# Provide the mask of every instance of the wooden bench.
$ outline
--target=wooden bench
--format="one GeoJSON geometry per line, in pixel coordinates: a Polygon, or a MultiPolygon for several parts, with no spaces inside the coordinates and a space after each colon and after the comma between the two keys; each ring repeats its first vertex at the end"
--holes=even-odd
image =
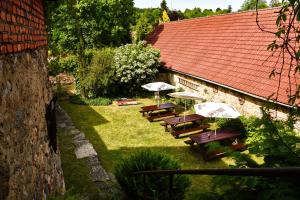
{"type": "Polygon", "coordinates": [[[153,105],[145,106],[141,107],[141,110],[139,112],[144,116],[148,114],[148,115],[153,112],[158,111],[164,110],[169,111],[173,111],[173,113],[175,109],[175,105],[172,103],[164,103],[159,105],[153,105]]]}
{"type": "MultiPolygon", "coordinates": [[[[212,152],[204,152],[204,156],[203,154],[204,160],[209,161],[215,159],[220,158],[226,155],[227,153],[227,152],[219,150],[216,150],[212,152]]],[[[237,143],[239,144],[231,145],[228,147],[233,151],[243,151],[247,148],[245,144],[241,143],[237,143]]]]}
{"type": "Polygon", "coordinates": [[[197,134],[197,133],[199,134],[204,131],[208,128],[209,128],[209,125],[200,125],[200,126],[189,128],[181,130],[172,130],[171,134],[176,138],[178,138],[179,135],[188,133],[192,133],[197,131],[199,132],[193,134],[197,134]],[[203,130],[200,132],[198,131],[203,130]]]}
{"type": "Polygon", "coordinates": [[[154,113],[150,113],[147,117],[147,119],[151,122],[155,121],[153,120],[159,121],[164,119],[162,118],[173,116],[175,117],[178,116],[178,113],[171,111],[162,111],[164,112],[154,113]]]}

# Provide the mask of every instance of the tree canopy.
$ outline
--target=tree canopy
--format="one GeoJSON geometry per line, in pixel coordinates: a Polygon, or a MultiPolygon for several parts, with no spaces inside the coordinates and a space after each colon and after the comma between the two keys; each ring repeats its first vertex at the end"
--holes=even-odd
{"type": "Polygon", "coordinates": [[[277,0],[271,0],[269,4],[270,7],[277,7],[282,5],[281,1],[282,2],[283,1],[277,0]]]}
{"type": "Polygon", "coordinates": [[[232,8],[230,4],[227,9],[222,9],[218,8],[214,11],[211,9],[206,9],[202,10],[201,8],[197,7],[193,9],[186,9],[183,14],[184,14],[184,18],[189,19],[199,17],[209,16],[213,15],[229,13],[232,12],[232,8]]]}
{"type": "MultiPolygon", "coordinates": [[[[245,0],[243,4],[242,5],[240,10],[242,11],[251,10],[255,10],[256,8],[256,6],[257,0],[245,0]]],[[[258,7],[257,5],[258,9],[260,9],[267,8],[268,6],[267,1],[265,0],[258,0],[258,7]]]]}
{"type": "Polygon", "coordinates": [[[130,42],[130,27],[133,21],[134,4],[132,0],[112,0],[108,1],[104,0],[62,0],[64,1],[51,2],[47,2],[47,18],[48,30],[50,38],[50,49],[57,53],[68,52],[73,52],[79,50],[78,43],[85,48],[99,48],[108,45],[116,46],[130,42]]]}

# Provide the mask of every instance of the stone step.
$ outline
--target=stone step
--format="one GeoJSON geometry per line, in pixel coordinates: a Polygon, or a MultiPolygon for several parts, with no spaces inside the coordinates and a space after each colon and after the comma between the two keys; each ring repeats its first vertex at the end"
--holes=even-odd
{"type": "Polygon", "coordinates": [[[75,154],[77,159],[87,158],[91,156],[96,156],[97,154],[95,150],[91,144],[89,143],[85,143],[87,144],[84,144],[80,146],[75,149],[75,154]]]}

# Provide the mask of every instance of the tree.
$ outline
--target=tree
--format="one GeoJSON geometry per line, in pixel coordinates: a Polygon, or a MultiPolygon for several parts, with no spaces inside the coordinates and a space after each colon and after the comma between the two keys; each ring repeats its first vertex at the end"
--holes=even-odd
{"type": "Polygon", "coordinates": [[[113,80],[114,72],[113,68],[114,60],[114,49],[110,48],[103,48],[95,53],[91,61],[91,63],[86,69],[83,77],[80,77],[81,81],[80,79],[82,85],[87,93],[89,97],[94,97],[105,96],[113,94],[113,90],[115,89],[113,86],[113,80]]]}
{"type": "Polygon", "coordinates": [[[270,7],[278,7],[282,5],[281,1],[277,0],[271,0],[269,4],[270,7]]]}
{"type": "Polygon", "coordinates": [[[168,13],[169,9],[167,6],[166,0],[162,0],[161,4],[160,5],[161,11],[164,12],[162,11],[167,11],[168,13]]]}
{"type": "Polygon", "coordinates": [[[184,19],[184,17],[183,13],[179,10],[178,11],[176,10],[171,10],[173,11],[169,11],[168,14],[168,15],[170,19],[170,21],[175,21],[184,19]]]}
{"type": "Polygon", "coordinates": [[[164,10],[163,13],[162,18],[162,22],[169,22],[170,20],[170,19],[166,10],[164,10]]]}
{"type": "Polygon", "coordinates": [[[118,46],[118,45],[130,42],[130,27],[133,21],[133,0],[113,0],[109,1],[103,0],[69,0],[67,1],[47,2],[46,7],[47,13],[46,17],[50,39],[49,45],[51,50],[55,53],[60,54],[58,53],[82,52],[83,49],[94,48],[100,48],[104,45],[109,45],[118,46]]]}
{"type": "Polygon", "coordinates": [[[184,12],[184,18],[191,19],[189,18],[194,18],[203,16],[201,8],[197,8],[197,7],[191,10],[189,9],[186,9],[184,12]]]}
{"type": "Polygon", "coordinates": [[[229,14],[230,13],[232,12],[232,6],[230,5],[229,4],[227,9],[229,14]]]}
{"type": "MultiPolygon", "coordinates": [[[[249,10],[255,10],[256,8],[256,4],[257,0],[245,0],[243,4],[242,5],[240,10],[244,11],[249,10]]],[[[266,0],[258,0],[258,6],[257,4],[258,9],[260,9],[267,8],[268,6],[266,0]]]]}
{"type": "Polygon", "coordinates": [[[299,106],[300,91],[300,84],[292,78],[299,75],[300,69],[300,55],[299,42],[300,34],[299,30],[300,8],[300,2],[293,0],[283,0],[281,8],[276,12],[278,13],[276,21],[277,29],[276,31],[272,31],[264,28],[260,22],[259,11],[256,12],[256,19],[258,27],[263,31],[274,34],[275,40],[268,45],[268,50],[273,51],[272,55],[280,55],[278,62],[283,64],[275,65],[270,73],[270,78],[278,77],[278,86],[274,94],[271,98],[275,101],[277,101],[279,96],[279,91],[281,87],[283,80],[283,72],[287,70],[288,78],[288,88],[283,89],[287,91],[289,100],[289,104],[293,106],[299,106]]]}
{"type": "Polygon", "coordinates": [[[214,13],[212,9],[204,9],[202,13],[203,16],[209,16],[214,15],[214,13]]]}
{"type": "Polygon", "coordinates": [[[144,40],[147,35],[153,30],[153,26],[149,21],[149,16],[148,18],[146,14],[143,14],[138,20],[133,30],[134,30],[134,41],[135,43],[140,41],[144,40]]]}

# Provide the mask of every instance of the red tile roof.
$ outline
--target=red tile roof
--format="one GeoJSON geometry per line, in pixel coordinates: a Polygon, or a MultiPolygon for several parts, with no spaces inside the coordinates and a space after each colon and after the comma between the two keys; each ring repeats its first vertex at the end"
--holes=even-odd
{"type": "MultiPolygon", "coordinates": [[[[185,20],[162,24],[157,27],[153,33],[148,36],[147,41],[160,50],[161,54],[161,60],[165,67],[177,71],[211,81],[242,92],[264,98],[268,98],[271,95],[276,92],[279,75],[269,80],[269,76],[274,66],[279,70],[281,65],[280,63],[275,64],[279,56],[272,56],[272,52],[268,51],[267,47],[275,38],[273,34],[260,31],[256,23],[256,15],[255,11],[237,13],[185,20]]],[[[261,25],[269,30],[276,30],[276,23],[277,14],[274,12],[278,9],[267,9],[259,11],[259,20],[261,25]]],[[[288,85],[287,68],[285,68],[282,82],[279,93],[278,102],[286,104],[288,103],[287,89],[288,85]]]]}

